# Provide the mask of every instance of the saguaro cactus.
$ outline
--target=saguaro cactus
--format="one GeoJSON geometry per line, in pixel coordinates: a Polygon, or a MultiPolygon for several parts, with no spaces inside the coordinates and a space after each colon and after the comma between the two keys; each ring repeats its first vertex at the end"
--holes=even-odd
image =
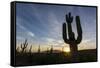
{"type": "Polygon", "coordinates": [[[73,56],[77,56],[77,50],[78,50],[78,46],[77,46],[81,41],[82,40],[82,28],[81,28],[81,24],[80,24],[80,17],[79,16],[76,16],[76,27],[77,27],[77,34],[78,34],[77,39],[75,39],[75,35],[74,32],[72,31],[72,27],[71,25],[73,21],[73,16],[71,16],[71,13],[69,13],[68,15],[66,15],[66,22],[67,22],[67,24],[66,23],[63,23],[63,32],[62,33],[63,33],[63,39],[65,43],[69,44],[71,52],[73,56]],[[69,37],[67,37],[68,35],[69,37]],[[69,30],[67,31],[67,30],[69,30]],[[67,34],[69,34],[67,35],[67,34]],[[67,32],[68,32],[68,33],[67,32]]]}
{"type": "Polygon", "coordinates": [[[27,48],[28,43],[27,40],[27,38],[23,44],[21,44],[22,53],[24,53],[26,48],[27,48]]]}
{"type": "Polygon", "coordinates": [[[47,48],[47,53],[49,53],[49,48],[47,48]]]}
{"type": "Polygon", "coordinates": [[[62,52],[64,52],[64,45],[62,48],[62,52]]]}
{"type": "Polygon", "coordinates": [[[40,44],[38,47],[38,53],[40,53],[40,44]]]}
{"type": "Polygon", "coordinates": [[[31,44],[29,51],[30,55],[32,52],[32,46],[31,44]]]}
{"type": "Polygon", "coordinates": [[[51,45],[50,53],[53,53],[53,45],[51,45]]]}

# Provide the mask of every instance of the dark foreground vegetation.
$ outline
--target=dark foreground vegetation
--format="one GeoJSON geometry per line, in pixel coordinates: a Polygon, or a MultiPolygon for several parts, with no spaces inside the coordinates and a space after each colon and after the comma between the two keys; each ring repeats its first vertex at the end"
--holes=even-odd
{"type": "Polygon", "coordinates": [[[79,61],[75,61],[73,60],[75,59],[71,58],[71,54],[70,53],[62,52],[59,51],[59,53],[50,53],[49,51],[49,53],[45,51],[41,53],[36,52],[38,53],[22,53],[24,54],[20,53],[16,53],[16,66],[20,66],[35,65],[41,65],[56,64],[71,63],[87,62],[93,62],[97,61],[97,54],[96,49],[92,49],[90,50],[84,50],[78,51],[78,59],[77,60],[79,61]]]}
{"type": "Polygon", "coordinates": [[[93,62],[97,61],[97,49],[82,50],[78,51],[77,50],[77,54],[76,57],[73,57],[73,53],[69,52],[65,52],[62,50],[63,51],[55,50],[54,51],[53,47],[52,45],[50,50],[47,49],[46,51],[41,51],[40,48],[40,44],[37,51],[38,52],[32,52],[32,44],[30,47],[28,51],[26,51],[27,49],[28,43],[26,39],[25,42],[21,44],[21,46],[16,48],[16,59],[15,63],[16,61],[16,66],[22,66],[37,65],[44,65],[53,64],[57,64],[72,63],[87,62],[93,62]],[[20,47],[20,52],[19,50],[20,47]]]}

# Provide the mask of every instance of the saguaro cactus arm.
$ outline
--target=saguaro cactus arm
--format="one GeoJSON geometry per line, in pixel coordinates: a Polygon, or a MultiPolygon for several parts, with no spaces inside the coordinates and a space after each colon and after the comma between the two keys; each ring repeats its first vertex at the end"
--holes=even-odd
{"type": "Polygon", "coordinates": [[[66,23],[63,23],[63,33],[62,31],[64,42],[65,42],[69,44],[70,42],[68,38],[67,37],[67,32],[66,27],[66,23]]]}
{"type": "Polygon", "coordinates": [[[73,15],[72,17],[70,11],[68,15],[66,15],[66,22],[71,23],[72,23],[73,19],[73,15]]]}
{"type": "Polygon", "coordinates": [[[80,17],[78,16],[76,16],[76,23],[78,36],[76,40],[76,43],[79,44],[81,42],[82,38],[82,30],[80,22],[80,17]]]}
{"type": "Polygon", "coordinates": [[[26,48],[28,44],[27,42],[27,38],[25,41],[25,43],[23,43],[24,47],[26,48]]]}
{"type": "Polygon", "coordinates": [[[71,24],[73,20],[73,15],[72,17],[70,11],[68,15],[66,15],[66,21],[68,25],[68,32],[69,38],[71,38],[72,28],[71,24]]]}

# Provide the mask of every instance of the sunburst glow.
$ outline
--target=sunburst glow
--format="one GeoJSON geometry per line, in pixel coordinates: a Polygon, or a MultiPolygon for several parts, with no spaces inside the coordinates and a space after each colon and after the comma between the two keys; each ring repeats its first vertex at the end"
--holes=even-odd
{"type": "Polygon", "coordinates": [[[66,47],[64,48],[64,52],[70,52],[70,48],[66,47]]]}

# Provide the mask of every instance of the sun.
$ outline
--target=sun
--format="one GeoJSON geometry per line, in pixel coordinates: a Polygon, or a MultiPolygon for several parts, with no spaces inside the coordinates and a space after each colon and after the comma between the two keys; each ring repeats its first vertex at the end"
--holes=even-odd
{"type": "Polygon", "coordinates": [[[70,48],[66,47],[65,46],[63,51],[66,52],[70,52],[70,48]]]}

